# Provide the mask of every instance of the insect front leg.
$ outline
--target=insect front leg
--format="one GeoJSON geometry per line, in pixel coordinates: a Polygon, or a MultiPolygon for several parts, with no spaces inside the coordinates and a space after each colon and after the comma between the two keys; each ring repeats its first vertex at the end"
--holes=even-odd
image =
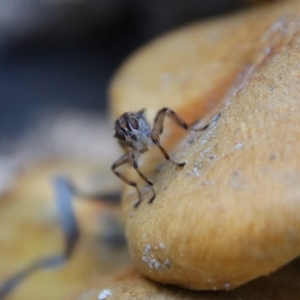
{"type": "Polygon", "coordinates": [[[154,120],[154,124],[153,129],[152,131],[157,132],[160,134],[162,134],[163,130],[163,123],[166,115],[168,114],[178,125],[186,130],[188,129],[188,125],[186,123],[176,112],[171,109],[167,107],[165,107],[158,111],[154,120]]]}
{"type": "MultiPolygon", "coordinates": [[[[129,154],[131,162],[132,165],[141,178],[151,187],[153,195],[152,196],[148,202],[148,203],[152,203],[154,200],[156,196],[156,190],[155,190],[153,182],[149,179],[142,173],[140,171],[138,168],[138,166],[134,152],[133,152],[129,154]]],[[[136,208],[140,203],[141,202],[137,203],[135,205],[136,208]]]]}
{"type": "Polygon", "coordinates": [[[117,171],[115,169],[122,165],[126,163],[131,163],[130,156],[129,154],[125,154],[116,161],[115,161],[111,167],[111,169],[117,177],[118,177],[124,182],[131,186],[135,187],[137,191],[138,197],[138,202],[133,206],[136,207],[141,203],[141,193],[136,183],[128,179],[123,175],[117,171]]]}
{"type": "Polygon", "coordinates": [[[156,192],[152,181],[150,180],[142,173],[140,171],[138,168],[138,164],[137,164],[135,156],[133,152],[124,155],[120,158],[113,164],[111,168],[114,173],[123,181],[129,185],[135,187],[137,191],[138,195],[138,199],[137,203],[135,203],[134,207],[137,208],[140,204],[142,199],[140,190],[139,189],[137,183],[134,182],[128,179],[117,171],[115,169],[120,166],[126,163],[127,163],[131,164],[141,178],[151,187],[153,194],[151,198],[148,202],[148,203],[152,203],[156,196],[156,192]]]}
{"type": "Polygon", "coordinates": [[[155,145],[160,149],[163,154],[165,158],[173,164],[179,167],[183,167],[185,164],[185,162],[179,163],[173,160],[169,155],[166,150],[162,147],[160,143],[160,139],[158,134],[154,132],[152,132],[151,137],[152,140],[155,145]]]}

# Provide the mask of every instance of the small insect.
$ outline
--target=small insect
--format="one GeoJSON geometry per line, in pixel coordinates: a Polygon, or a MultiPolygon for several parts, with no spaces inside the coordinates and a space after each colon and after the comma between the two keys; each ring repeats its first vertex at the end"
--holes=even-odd
{"type": "Polygon", "coordinates": [[[136,183],[128,179],[117,171],[116,168],[128,162],[136,171],[141,178],[151,187],[153,195],[152,196],[148,203],[152,203],[156,197],[156,193],[153,182],[146,177],[143,173],[141,173],[138,167],[138,161],[140,154],[146,152],[150,146],[157,146],[161,151],[166,159],[176,166],[181,167],[185,166],[185,162],[178,163],[171,158],[165,149],[161,146],[160,139],[160,135],[163,131],[163,123],[166,115],[168,114],[178,125],[187,130],[188,126],[184,120],[176,113],[172,109],[165,107],[158,111],[154,120],[153,130],[146,119],[144,113],[145,110],[143,109],[135,113],[131,112],[127,112],[121,115],[115,122],[115,132],[114,137],[117,138],[120,144],[126,153],[113,163],[111,167],[112,171],[122,180],[129,185],[136,188],[138,195],[138,200],[133,207],[138,207],[141,202],[141,193],[136,183]]]}

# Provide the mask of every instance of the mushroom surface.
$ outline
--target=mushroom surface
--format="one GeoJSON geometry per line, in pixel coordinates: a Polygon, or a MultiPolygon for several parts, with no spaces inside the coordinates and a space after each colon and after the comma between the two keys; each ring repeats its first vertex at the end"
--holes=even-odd
{"type": "MultiPolygon", "coordinates": [[[[112,114],[117,117],[125,111],[146,108],[151,119],[157,110],[165,106],[171,107],[191,125],[202,118],[194,127],[200,127],[211,120],[210,125],[204,132],[190,131],[185,137],[183,131],[171,122],[165,125],[166,134],[163,138],[163,144],[168,150],[173,149],[170,155],[177,161],[187,161],[184,169],[176,168],[164,159],[158,149],[146,154],[140,168],[155,184],[158,195],[152,204],[147,203],[149,196],[147,188],[143,188],[143,202],[136,210],[133,206],[138,197],[132,187],[125,185],[122,204],[126,234],[131,254],[140,273],[158,282],[199,290],[231,289],[263,275],[267,275],[300,255],[300,100],[299,96],[300,78],[300,1],[286,1],[210,21],[191,25],[164,36],[135,53],[123,66],[114,79],[110,90],[112,114]],[[221,112],[220,117],[211,118],[221,112]]],[[[134,171],[129,168],[123,172],[129,177],[143,185],[134,171]]]]}

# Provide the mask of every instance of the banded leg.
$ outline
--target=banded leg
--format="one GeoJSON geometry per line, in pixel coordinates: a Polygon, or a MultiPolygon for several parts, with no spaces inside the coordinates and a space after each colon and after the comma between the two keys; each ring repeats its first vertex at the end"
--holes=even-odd
{"type": "Polygon", "coordinates": [[[211,124],[206,124],[208,125],[205,125],[202,127],[196,129],[192,127],[191,130],[192,131],[198,132],[206,130],[210,125],[211,124]]]}
{"type": "Polygon", "coordinates": [[[162,134],[163,130],[163,125],[166,114],[168,114],[178,125],[186,130],[188,129],[188,125],[186,123],[176,112],[169,108],[165,107],[158,111],[154,120],[154,124],[153,129],[152,131],[157,132],[160,134],[162,134]]]}
{"type": "Polygon", "coordinates": [[[125,154],[114,163],[111,168],[114,173],[122,180],[129,185],[135,187],[137,191],[138,195],[138,200],[133,207],[137,208],[140,204],[142,199],[140,190],[139,189],[136,183],[128,179],[117,171],[115,169],[120,166],[126,163],[130,163],[134,168],[139,175],[152,189],[153,195],[149,201],[148,202],[148,203],[152,203],[156,196],[156,192],[154,188],[153,182],[146,177],[143,173],[142,174],[138,168],[138,167],[137,163],[133,154],[125,154]]]}
{"type": "Polygon", "coordinates": [[[118,177],[124,182],[131,186],[135,187],[137,191],[139,201],[133,206],[136,207],[140,204],[141,200],[141,193],[136,183],[128,179],[123,175],[117,171],[115,169],[122,165],[126,163],[130,163],[130,159],[128,154],[125,154],[116,161],[115,161],[111,167],[111,169],[115,174],[118,177]]]}
{"type": "MultiPolygon", "coordinates": [[[[214,122],[215,122],[220,118],[221,114],[222,113],[219,113],[215,116],[214,116],[210,122],[210,123],[207,124],[202,127],[198,128],[195,129],[193,125],[190,126],[192,126],[191,130],[194,131],[203,131],[207,129],[213,121],[214,122]]],[[[200,121],[198,120],[197,119],[196,124],[200,121]]]]}
{"type": "Polygon", "coordinates": [[[179,167],[181,167],[185,166],[185,162],[179,163],[173,160],[169,155],[165,149],[158,143],[159,144],[156,144],[159,148],[163,154],[165,158],[173,164],[179,167]]]}
{"type": "MultiPolygon", "coordinates": [[[[132,164],[134,168],[141,178],[151,187],[153,195],[148,202],[148,203],[152,203],[154,200],[156,196],[156,193],[153,182],[149,179],[142,173],[140,171],[136,162],[134,154],[131,154],[131,156],[132,164]]],[[[135,204],[135,208],[136,207],[140,204],[140,200],[139,202],[135,204]]]]}

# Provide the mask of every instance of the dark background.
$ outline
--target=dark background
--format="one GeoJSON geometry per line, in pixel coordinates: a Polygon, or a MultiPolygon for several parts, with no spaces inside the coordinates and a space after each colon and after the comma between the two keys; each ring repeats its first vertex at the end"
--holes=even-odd
{"type": "Polygon", "coordinates": [[[203,18],[235,10],[247,5],[252,1],[232,0],[215,0],[211,1],[201,0],[149,0],[142,1],[132,0],[1,0],[0,5],[0,144],[7,149],[10,143],[21,136],[26,131],[38,126],[39,117],[50,112],[72,109],[87,112],[105,110],[107,106],[107,98],[106,93],[109,81],[120,63],[134,50],[151,39],[162,33],[186,23],[203,18]]]}

